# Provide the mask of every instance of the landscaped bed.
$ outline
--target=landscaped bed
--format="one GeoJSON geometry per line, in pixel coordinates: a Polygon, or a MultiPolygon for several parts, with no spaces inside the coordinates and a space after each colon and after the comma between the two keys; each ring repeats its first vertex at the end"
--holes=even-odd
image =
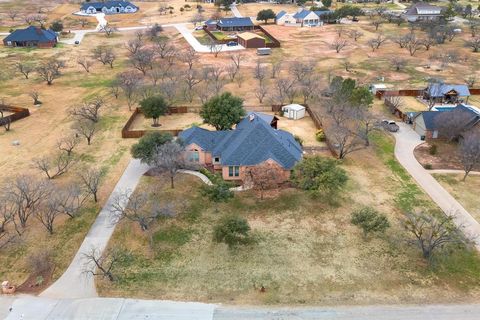
{"type": "Polygon", "coordinates": [[[418,162],[423,166],[432,169],[454,169],[463,170],[463,167],[461,163],[460,157],[457,151],[458,147],[454,142],[450,143],[440,140],[436,140],[434,141],[426,142],[416,147],[414,151],[414,154],[418,162]]]}

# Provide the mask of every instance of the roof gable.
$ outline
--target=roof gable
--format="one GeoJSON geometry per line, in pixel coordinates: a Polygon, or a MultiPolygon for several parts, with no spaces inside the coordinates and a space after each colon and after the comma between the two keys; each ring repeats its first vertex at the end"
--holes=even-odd
{"type": "Polygon", "coordinates": [[[243,27],[254,26],[252,21],[251,18],[247,17],[236,17],[232,18],[223,18],[218,21],[218,26],[223,27],[243,27]]]}
{"type": "Polygon", "coordinates": [[[468,86],[464,84],[449,84],[437,83],[433,83],[428,86],[427,90],[428,94],[432,97],[441,97],[446,94],[453,90],[453,91],[457,92],[459,96],[470,96],[470,92],[468,86]]]}
{"type": "Polygon", "coordinates": [[[115,1],[95,2],[90,2],[84,3],[81,7],[82,10],[86,10],[91,7],[96,8],[94,9],[100,10],[105,7],[105,8],[109,9],[117,7],[121,7],[125,8],[129,6],[135,9],[138,9],[138,7],[128,1],[118,0],[120,1],[115,1]]]}

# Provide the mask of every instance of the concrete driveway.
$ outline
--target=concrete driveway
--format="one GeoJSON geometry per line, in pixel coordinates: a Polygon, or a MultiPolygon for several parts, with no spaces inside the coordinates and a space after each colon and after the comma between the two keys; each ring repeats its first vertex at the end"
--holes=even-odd
{"type": "Polygon", "coordinates": [[[134,191],[142,175],[148,170],[148,166],[143,164],[137,159],[132,159],[118,182],[109,198],[97,217],[95,221],[68,268],[61,277],[48,288],[39,295],[46,298],[84,298],[97,297],[93,276],[84,274],[83,272],[86,262],[84,258],[84,254],[89,252],[94,248],[101,252],[105,249],[112,234],[115,228],[112,222],[110,214],[111,209],[114,198],[117,194],[129,190],[134,191]]]}
{"type": "Polygon", "coordinates": [[[428,170],[424,169],[419,163],[414,156],[414,151],[415,147],[422,143],[417,133],[408,125],[404,123],[399,123],[400,130],[394,134],[396,140],[395,149],[395,156],[402,165],[410,174],[414,179],[432,199],[441,209],[447,216],[452,216],[454,223],[469,237],[473,239],[477,250],[480,250],[480,225],[455,198],[448,193],[431,175],[428,170]]]}
{"type": "Polygon", "coordinates": [[[236,4],[232,4],[230,7],[230,9],[232,13],[235,17],[243,17],[243,16],[239,11],[236,4]]]}
{"type": "MultiPolygon", "coordinates": [[[[196,52],[205,53],[211,53],[210,47],[206,45],[203,45],[193,36],[192,31],[194,30],[189,29],[185,23],[181,24],[175,24],[173,25],[182,35],[185,39],[192,47],[196,52]]],[[[228,46],[225,44],[217,46],[221,46],[221,52],[227,52],[243,50],[245,49],[242,45],[232,46],[228,46]]]]}

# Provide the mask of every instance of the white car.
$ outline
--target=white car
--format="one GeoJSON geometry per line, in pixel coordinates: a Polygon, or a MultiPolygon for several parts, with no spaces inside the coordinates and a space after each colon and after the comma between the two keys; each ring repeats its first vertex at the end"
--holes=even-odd
{"type": "Polygon", "coordinates": [[[197,26],[197,28],[196,26],[194,30],[199,31],[199,30],[203,30],[203,26],[197,26]]]}

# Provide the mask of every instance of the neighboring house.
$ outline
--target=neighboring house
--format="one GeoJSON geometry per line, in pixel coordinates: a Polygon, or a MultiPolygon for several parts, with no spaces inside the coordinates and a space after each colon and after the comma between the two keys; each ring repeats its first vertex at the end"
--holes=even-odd
{"type": "Polygon", "coordinates": [[[301,8],[295,13],[290,14],[284,11],[280,11],[276,16],[275,21],[277,25],[294,26],[308,26],[312,27],[315,26],[319,26],[323,24],[318,14],[312,11],[301,8]]]}
{"type": "Polygon", "coordinates": [[[217,29],[217,25],[218,21],[216,20],[210,19],[206,21],[205,22],[205,26],[209,31],[213,31],[217,29]]]}
{"type": "Polygon", "coordinates": [[[3,40],[4,45],[10,47],[29,47],[48,48],[52,48],[57,44],[58,40],[57,34],[51,30],[45,30],[34,26],[30,26],[24,29],[18,29],[14,31],[3,40]]]}
{"type": "Polygon", "coordinates": [[[404,15],[405,19],[409,22],[426,21],[431,21],[440,20],[443,16],[443,8],[441,7],[435,6],[428,3],[423,2],[419,2],[414,4],[405,11],[404,15]]]}
{"type": "Polygon", "coordinates": [[[117,1],[94,2],[90,2],[84,3],[81,7],[81,12],[88,14],[103,13],[107,14],[126,13],[133,13],[137,12],[139,8],[133,4],[127,1],[119,0],[117,1]]]}
{"type": "Polygon", "coordinates": [[[302,118],[305,117],[306,108],[304,106],[297,104],[289,104],[282,107],[283,115],[283,116],[288,118],[290,119],[297,120],[302,118]]]}
{"type": "Polygon", "coordinates": [[[438,116],[445,112],[466,112],[469,116],[464,124],[465,130],[469,130],[475,127],[477,127],[480,122],[480,111],[477,107],[462,105],[460,104],[455,107],[449,108],[443,108],[436,111],[426,111],[418,113],[413,119],[413,128],[420,136],[422,140],[434,139],[441,138],[439,134],[438,123],[438,116]]]}
{"type": "Polygon", "coordinates": [[[266,42],[265,38],[257,34],[250,32],[246,32],[239,34],[237,37],[237,41],[239,45],[241,45],[246,48],[264,48],[266,43],[266,42]]]}
{"type": "Polygon", "coordinates": [[[463,102],[468,100],[470,93],[468,86],[464,84],[453,84],[435,83],[431,83],[425,90],[424,95],[424,99],[429,101],[432,100],[436,103],[440,103],[455,104],[463,102]]]}
{"type": "Polygon", "coordinates": [[[291,133],[281,130],[275,129],[277,121],[276,117],[260,113],[251,112],[238,124],[234,130],[211,131],[198,127],[192,127],[180,133],[179,138],[185,143],[185,155],[187,159],[200,165],[222,172],[222,177],[226,180],[235,180],[240,181],[244,179],[246,170],[250,167],[268,163],[278,164],[283,170],[281,180],[286,181],[290,176],[290,171],[302,157],[302,148],[291,133]]]}
{"type": "Polygon", "coordinates": [[[239,31],[252,30],[254,29],[254,25],[250,17],[235,17],[233,18],[223,18],[217,21],[217,29],[223,31],[239,31]]]}

